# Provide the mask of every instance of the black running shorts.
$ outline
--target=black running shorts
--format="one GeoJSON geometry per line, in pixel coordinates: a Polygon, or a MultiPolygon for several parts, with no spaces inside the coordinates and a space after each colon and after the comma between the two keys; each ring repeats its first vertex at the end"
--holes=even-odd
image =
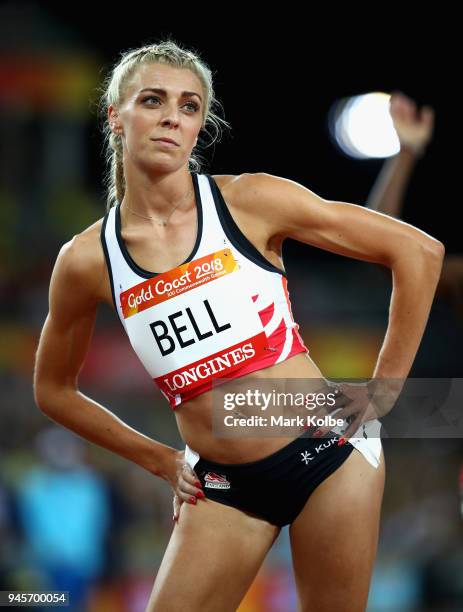
{"type": "Polygon", "coordinates": [[[268,457],[253,462],[234,464],[222,464],[199,458],[192,466],[201,482],[206,498],[240,509],[280,527],[291,524],[301,511],[312,492],[349,457],[355,447],[348,442],[338,447],[339,436],[332,431],[321,438],[310,437],[307,431],[300,436],[268,457]]]}

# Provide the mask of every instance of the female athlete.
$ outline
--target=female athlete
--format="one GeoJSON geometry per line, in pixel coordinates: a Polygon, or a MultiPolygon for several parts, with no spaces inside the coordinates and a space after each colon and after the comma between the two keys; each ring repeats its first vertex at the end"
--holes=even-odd
{"type": "MultiPolygon", "coordinates": [[[[134,462],[167,481],[174,491],[174,528],[148,603],[147,611],[233,611],[238,607],[282,527],[288,524],[299,609],[305,611],[359,611],[365,609],[377,544],[385,471],[378,421],[392,406],[399,389],[389,382],[407,378],[424,331],[444,258],[444,244],[414,226],[355,204],[325,200],[297,182],[262,172],[227,175],[203,175],[194,148],[207,127],[220,128],[210,70],[197,54],[169,40],[125,52],[107,79],[103,98],[110,169],[108,176],[108,204],[105,216],[61,246],[50,281],[49,310],[38,346],[33,388],[37,405],[50,418],[83,437],[134,462]],[[287,237],[345,256],[387,266],[392,272],[393,285],[387,331],[369,384],[329,384],[309,355],[292,316],[281,246],[287,237]],[[100,404],[78,391],[78,380],[101,301],[112,306],[133,347],[174,412],[185,450],[173,449],[133,429],[100,404]],[[319,416],[336,413],[347,425],[339,430],[323,424],[311,435],[303,427],[301,436],[220,437],[213,433],[213,381],[219,380],[304,379],[314,390],[330,390],[336,401],[330,407],[316,408],[319,416]],[[386,403],[373,400],[378,389],[386,403]]],[[[279,129],[289,130],[287,121],[279,129]]]]}

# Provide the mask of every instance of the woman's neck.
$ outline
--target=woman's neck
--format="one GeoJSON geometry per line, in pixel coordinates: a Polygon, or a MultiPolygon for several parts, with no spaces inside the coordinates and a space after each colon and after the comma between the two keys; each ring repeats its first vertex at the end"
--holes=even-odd
{"type": "Polygon", "coordinates": [[[126,207],[126,216],[129,208],[144,217],[165,220],[176,209],[182,211],[189,209],[194,201],[194,187],[191,173],[183,167],[175,172],[153,175],[148,175],[139,171],[132,172],[133,168],[125,171],[125,191],[121,211],[126,207]]]}

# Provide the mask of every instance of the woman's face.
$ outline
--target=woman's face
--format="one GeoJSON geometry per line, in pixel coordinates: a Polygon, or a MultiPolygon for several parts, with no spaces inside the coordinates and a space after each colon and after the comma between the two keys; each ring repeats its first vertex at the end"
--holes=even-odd
{"type": "Polygon", "coordinates": [[[110,106],[108,110],[109,121],[113,131],[122,135],[124,150],[124,158],[127,162],[127,156],[135,163],[151,168],[155,165],[165,170],[175,169],[187,163],[202,125],[204,95],[200,81],[194,73],[187,69],[174,68],[163,64],[147,64],[139,67],[127,86],[122,103],[118,110],[110,106]],[[160,138],[171,138],[177,145],[169,145],[155,139],[160,138]]]}

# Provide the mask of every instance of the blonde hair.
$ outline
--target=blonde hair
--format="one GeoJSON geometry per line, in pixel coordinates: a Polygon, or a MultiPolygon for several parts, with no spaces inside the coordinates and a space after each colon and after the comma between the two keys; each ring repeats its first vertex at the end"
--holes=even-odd
{"type": "MultiPolygon", "coordinates": [[[[117,109],[123,100],[126,87],[139,66],[151,63],[166,64],[176,68],[189,69],[198,77],[203,87],[204,99],[202,123],[201,129],[207,136],[211,137],[211,142],[204,141],[194,147],[193,152],[204,144],[204,149],[210,146],[215,142],[220,140],[221,132],[221,125],[231,128],[230,124],[213,111],[223,107],[215,97],[212,80],[212,72],[205,62],[200,58],[197,52],[183,48],[172,39],[168,39],[155,44],[148,45],[122,52],[120,60],[112,69],[102,84],[99,102],[99,111],[102,123],[101,127],[104,135],[105,159],[107,169],[104,179],[104,183],[106,190],[106,207],[107,211],[123,199],[125,191],[125,181],[123,169],[123,148],[121,135],[113,133],[109,125],[107,110],[111,104],[117,109]],[[207,129],[210,125],[212,134],[207,129]]],[[[195,152],[191,153],[188,163],[189,170],[197,172],[201,170],[204,159],[195,152]]]]}

